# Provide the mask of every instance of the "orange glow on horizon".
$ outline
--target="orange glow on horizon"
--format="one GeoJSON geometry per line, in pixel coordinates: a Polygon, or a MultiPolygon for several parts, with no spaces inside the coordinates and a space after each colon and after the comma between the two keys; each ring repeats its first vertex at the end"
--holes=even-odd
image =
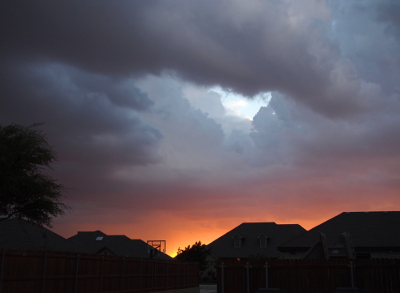
{"type": "Polygon", "coordinates": [[[125,235],[132,239],[140,239],[146,242],[150,240],[166,240],[166,253],[172,257],[176,256],[178,248],[182,249],[199,241],[203,244],[208,244],[215,240],[244,222],[274,222],[278,224],[300,224],[304,229],[309,230],[343,212],[395,210],[400,210],[395,205],[389,206],[383,203],[374,207],[362,205],[358,202],[353,203],[337,201],[330,204],[328,209],[324,203],[306,202],[303,206],[295,205],[295,201],[292,205],[287,205],[285,201],[275,203],[265,204],[269,208],[264,208],[261,204],[244,212],[242,208],[231,207],[225,210],[208,208],[201,210],[197,209],[193,211],[188,209],[181,213],[173,213],[159,210],[131,218],[122,214],[117,217],[110,216],[106,217],[90,218],[92,222],[85,222],[85,215],[72,217],[68,216],[55,219],[53,225],[53,231],[66,238],[76,235],[78,231],[92,231],[99,230],[109,235],[125,235]]]}

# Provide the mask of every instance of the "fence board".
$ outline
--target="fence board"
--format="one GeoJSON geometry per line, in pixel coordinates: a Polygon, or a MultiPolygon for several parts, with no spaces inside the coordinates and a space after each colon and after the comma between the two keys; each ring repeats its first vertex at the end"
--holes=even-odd
{"type": "Polygon", "coordinates": [[[101,292],[105,293],[120,292],[136,292],[140,293],[162,291],[194,287],[199,287],[199,263],[186,263],[173,260],[145,259],[96,255],[82,255],[52,252],[45,252],[10,250],[3,250],[0,254],[0,293],[28,292],[49,293],[55,292],[64,293],[80,293],[101,292]]]}
{"type": "Polygon", "coordinates": [[[392,293],[396,293],[400,292],[400,259],[356,259],[352,263],[346,259],[314,260],[278,260],[274,259],[259,261],[249,261],[249,275],[246,270],[247,260],[221,260],[216,264],[217,274],[217,287],[218,293],[254,293],[260,288],[266,288],[265,262],[268,262],[268,282],[270,288],[279,288],[285,290],[286,293],[301,293],[305,292],[312,293],[331,293],[338,287],[351,287],[353,282],[355,287],[362,289],[368,293],[383,292],[392,293]],[[352,264],[353,266],[353,280],[351,276],[352,264]],[[221,266],[224,265],[223,272],[221,266]],[[246,283],[249,279],[249,285],[246,283]]]}

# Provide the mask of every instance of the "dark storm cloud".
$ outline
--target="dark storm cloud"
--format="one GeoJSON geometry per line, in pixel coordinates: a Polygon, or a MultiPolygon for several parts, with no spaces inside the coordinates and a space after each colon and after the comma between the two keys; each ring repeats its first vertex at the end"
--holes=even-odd
{"type": "Polygon", "coordinates": [[[375,94],[381,97],[374,105],[375,109],[381,108],[387,101],[387,97],[391,95],[395,92],[399,93],[398,82],[400,78],[399,67],[400,58],[399,54],[400,48],[398,29],[400,28],[394,24],[398,21],[397,12],[399,4],[394,1],[387,0],[381,1],[370,0],[368,1],[331,1],[333,23],[332,26],[332,32],[333,38],[337,40],[340,45],[342,55],[349,59],[356,69],[359,77],[366,81],[372,82],[380,87],[374,89],[382,92],[375,94]]]}
{"type": "Polygon", "coordinates": [[[6,55],[16,55],[23,58],[54,59],[71,63],[94,70],[111,71],[115,70],[119,72],[124,70],[124,63],[128,52],[134,53],[132,43],[136,42],[132,38],[135,34],[130,31],[136,18],[134,6],[126,1],[124,5],[120,5],[115,2],[102,1],[90,2],[73,1],[56,3],[52,1],[46,1],[35,3],[28,1],[2,2],[2,25],[4,29],[6,41],[2,47],[2,52],[6,55]]]}
{"type": "Polygon", "coordinates": [[[37,60],[54,60],[101,73],[120,75],[159,73],[167,69],[175,71],[179,76],[199,84],[210,85],[219,84],[251,97],[261,91],[278,90],[294,97],[314,110],[330,117],[348,116],[370,108],[370,100],[364,96],[366,86],[357,76],[357,72],[342,60],[337,45],[324,36],[330,24],[324,3],[308,0],[303,7],[289,1],[255,1],[245,5],[239,1],[117,1],[70,1],[61,3],[50,1],[3,1],[1,12],[3,35],[2,55],[37,60]]]}
{"type": "Polygon", "coordinates": [[[400,11],[400,3],[393,1],[389,3],[378,4],[378,13],[377,18],[378,20],[389,24],[389,30],[393,29],[399,33],[400,25],[400,17],[399,19],[400,11]]]}
{"type": "Polygon", "coordinates": [[[159,161],[157,151],[162,135],[158,130],[146,124],[137,117],[137,111],[148,111],[152,104],[151,100],[131,83],[114,80],[104,76],[84,72],[61,64],[43,63],[9,67],[1,72],[3,77],[0,81],[0,92],[1,96],[0,119],[1,124],[15,123],[28,125],[39,122],[45,124],[40,127],[47,134],[50,144],[54,146],[59,158],[58,166],[61,173],[60,178],[68,187],[82,189],[86,186],[105,190],[112,174],[118,167],[129,165],[148,165],[159,161]]]}

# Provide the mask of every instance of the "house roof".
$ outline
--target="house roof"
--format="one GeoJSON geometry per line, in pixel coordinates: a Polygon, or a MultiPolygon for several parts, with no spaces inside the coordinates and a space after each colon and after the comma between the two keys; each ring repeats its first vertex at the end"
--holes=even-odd
{"type": "Polygon", "coordinates": [[[344,212],[315,227],[302,235],[291,240],[279,246],[279,250],[284,251],[305,251],[318,241],[319,232],[325,234],[328,247],[333,246],[343,232],[350,232],[354,247],[356,251],[370,250],[368,251],[378,250],[383,248],[390,249],[396,249],[400,250],[400,212],[394,211],[392,212],[344,212]]]}
{"type": "MultiPolygon", "coordinates": [[[[118,256],[125,256],[141,258],[150,258],[149,249],[149,245],[142,240],[138,239],[131,239],[124,235],[107,235],[103,232],[96,230],[98,231],[78,232],[78,234],[71,237],[67,239],[73,243],[79,244],[89,251],[89,253],[96,254],[106,250],[118,256]]],[[[162,259],[173,259],[164,253],[161,252],[156,255],[157,258],[162,259]]]]}
{"type": "Polygon", "coordinates": [[[61,236],[53,232],[48,229],[34,223],[18,218],[0,218],[0,248],[5,249],[41,250],[42,251],[57,251],[77,253],[88,253],[84,249],[78,245],[71,243],[61,236]]]}
{"type": "Polygon", "coordinates": [[[217,258],[247,258],[252,255],[256,256],[257,255],[269,258],[277,258],[283,253],[277,250],[277,246],[307,231],[298,224],[277,224],[273,222],[254,222],[252,223],[243,223],[212,242],[207,247],[211,248],[212,255],[217,258]],[[234,246],[233,239],[235,235],[240,235],[242,238],[241,248],[235,248],[234,246]],[[259,242],[259,238],[262,234],[268,237],[267,243],[267,247],[260,247],[259,242]]]}

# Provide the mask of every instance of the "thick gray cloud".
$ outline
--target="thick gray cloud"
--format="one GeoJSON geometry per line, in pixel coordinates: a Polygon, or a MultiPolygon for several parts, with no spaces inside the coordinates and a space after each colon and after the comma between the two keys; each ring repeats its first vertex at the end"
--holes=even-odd
{"type": "Polygon", "coordinates": [[[387,2],[378,4],[378,8],[377,17],[378,20],[389,24],[389,26],[387,29],[391,32],[397,32],[398,34],[400,27],[400,21],[398,17],[398,16],[400,12],[400,5],[398,2],[392,1],[391,2],[387,2]]]}
{"type": "Polygon", "coordinates": [[[5,33],[3,39],[2,56],[17,56],[21,58],[49,59],[69,63],[87,70],[116,75],[159,73],[167,69],[173,70],[183,78],[204,85],[220,84],[252,97],[260,91],[278,90],[286,93],[306,104],[314,110],[330,117],[342,117],[369,110],[371,101],[377,98],[378,85],[364,81],[357,76],[357,70],[342,57],[337,43],[328,38],[325,33],[331,25],[327,6],[322,1],[304,0],[301,6],[295,1],[254,1],[244,4],[239,1],[132,1],[116,2],[102,1],[90,2],[70,1],[66,3],[15,1],[3,3],[1,16],[5,33]]]}
{"type": "Polygon", "coordinates": [[[34,123],[45,123],[40,128],[47,134],[50,144],[54,146],[59,158],[58,164],[63,167],[65,174],[60,175],[60,180],[65,181],[67,186],[83,191],[87,185],[100,190],[109,183],[110,177],[116,168],[126,165],[145,165],[155,163],[160,160],[156,152],[162,136],[158,130],[145,123],[137,116],[137,112],[150,111],[152,104],[151,100],[133,84],[97,74],[87,73],[66,65],[49,63],[39,64],[34,63],[17,66],[2,70],[3,78],[0,82],[2,98],[0,112],[0,120],[2,124],[15,123],[30,125],[34,123]]]}

